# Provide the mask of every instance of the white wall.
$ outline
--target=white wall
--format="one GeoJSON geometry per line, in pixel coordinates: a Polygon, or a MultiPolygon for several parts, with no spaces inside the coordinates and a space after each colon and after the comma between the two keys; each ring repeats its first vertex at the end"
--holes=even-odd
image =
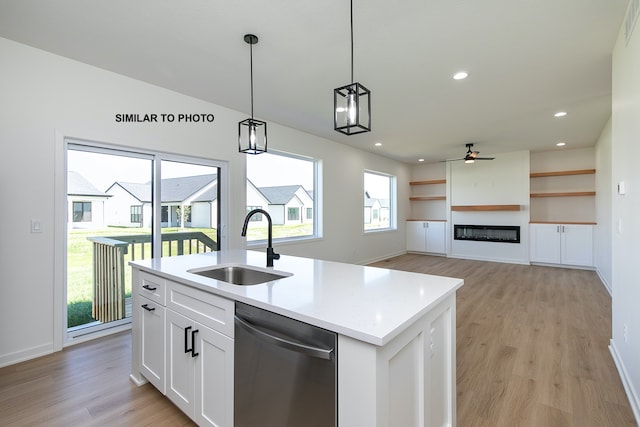
{"type": "Polygon", "coordinates": [[[454,257],[528,264],[529,260],[529,159],[529,151],[491,154],[496,160],[488,161],[477,161],[470,165],[462,162],[451,162],[447,183],[450,193],[449,201],[452,206],[459,205],[520,205],[521,209],[516,211],[459,212],[455,211],[450,212],[450,231],[457,224],[494,225],[507,225],[520,226],[520,244],[464,241],[450,239],[450,256],[454,257]]]}
{"type": "MultiPolygon", "coordinates": [[[[245,214],[245,157],[237,151],[237,123],[247,115],[222,107],[0,38],[0,56],[2,60],[2,77],[0,81],[0,138],[3,150],[0,180],[3,200],[11,200],[11,208],[2,209],[3,238],[0,243],[2,286],[0,290],[0,366],[53,351],[62,344],[61,322],[54,314],[63,304],[62,289],[64,202],[64,165],[60,155],[63,138],[68,137],[220,160],[228,162],[230,188],[229,223],[222,231],[231,248],[245,247],[245,240],[239,235],[245,214]],[[215,115],[215,123],[115,123],[116,113],[206,113],[215,115]],[[30,219],[41,220],[42,233],[30,234],[30,219]]],[[[407,200],[409,169],[407,165],[269,122],[269,145],[275,149],[321,159],[325,171],[322,183],[323,211],[315,214],[324,220],[323,238],[299,244],[287,244],[277,248],[280,253],[359,263],[405,252],[406,203],[399,202],[399,230],[395,232],[364,234],[362,220],[363,169],[376,170],[398,176],[399,201],[407,200]]]]}
{"type": "Polygon", "coordinates": [[[613,313],[611,349],[620,371],[638,421],[640,422],[640,277],[638,270],[640,259],[640,170],[638,163],[638,150],[640,146],[640,26],[636,25],[635,31],[627,45],[625,42],[624,25],[621,29],[613,54],[612,117],[611,121],[612,143],[612,185],[615,189],[618,183],[624,182],[626,187],[626,195],[613,194],[612,217],[613,221],[612,262],[612,309],[613,313]]]}
{"type": "Polygon", "coordinates": [[[594,229],[594,263],[599,276],[611,294],[612,276],[612,258],[611,254],[612,246],[612,204],[613,190],[611,177],[612,173],[611,165],[612,159],[611,120],[609,120],[605,126],[599,138],[595,148],[596,187],[596,220],[597,224],[594,229]]]}

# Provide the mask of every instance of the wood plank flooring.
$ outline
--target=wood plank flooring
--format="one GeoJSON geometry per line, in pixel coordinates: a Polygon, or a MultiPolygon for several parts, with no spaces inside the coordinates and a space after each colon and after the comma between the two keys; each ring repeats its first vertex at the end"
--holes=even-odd
{"type": "Polygon", "coordinates": [[[611,334],[611,299],[595,272],[591,271],[450,259],[423,255],[408,254],[373,264],[380,267],[462,278],[466,284],[457,292],[457,408],[458,426],[549,426],[604,427],[637,426],[608,347],[611,334]]]}
{"type": "MultiPolygon", "coordinates": [[[[481,262],[408,254],[374,264],[381,267],[464,278],[466,285],[457,294],[457,406],[458,426],[581,426],[615,427],[636,425],[617,372],[608,350],[611,326],[610,297],[594,272],[578,270],[481,262]]],[[[119,334],[70,347],[61,352],[0,369],[0,426],[189,426],[194,424],[149,384],[138,388],[129,381],[131,341],[130,332],[119,334]]]]}

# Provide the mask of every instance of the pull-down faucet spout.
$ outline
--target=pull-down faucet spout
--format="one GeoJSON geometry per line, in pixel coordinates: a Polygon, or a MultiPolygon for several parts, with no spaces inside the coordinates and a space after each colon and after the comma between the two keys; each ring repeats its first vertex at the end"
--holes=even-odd
{"type": "Polygon", "coordinates": [[[272,220],[268,212],[262,209],[255,209],[250,211],[245,218],[244,223],[242,230],[241,236],[246,237],[247,229],[250,219],[255,213],[260,213],[266,216],[268,223],[268,234],[267,257],[267,267],[273,267],[273,263],[274,259],[280,259],[280,254],[275,253],[272,246],[272,220]]]}

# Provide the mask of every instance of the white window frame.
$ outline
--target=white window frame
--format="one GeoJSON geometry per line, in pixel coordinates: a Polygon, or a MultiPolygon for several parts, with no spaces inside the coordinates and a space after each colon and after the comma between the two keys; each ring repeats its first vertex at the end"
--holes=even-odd
{"type": "MultiPolygon", "coordinates": [[[[313,220],[313,234],[304,236],[282,237],[273,237],[272,241],[282,244],[321,239],[323,234],[322,215],[322,160],[307,156],[270,149],[268,153],[272,155],[286,157],[298,160],[307,161],[313,163],[313,203],[312,208],[314,213],[313,220]]],[[[264,246],[267,242],[266,239],[247,241],[247,247],[251,248],[264,246]]],[[[247,173],[245,177],[245,187],[249,178],[247,173]]],[[[288,212],[284,212],[285,217],[288,212]]]]}
{"type": "MultiPolygon", "coordinates": [[[[391,174],[372,170],[365,169],[362,174],[363,180],[363,210],[361,216],[363,222],[362,225],[363,232],[366,234],[371,233],[376,233],[380,232],[393,231],[397,230],[397,177],[391,174]],[[371,228],[366,228],[366,223],[364,219],[364,199],[366,190],[365,179],[366,174],[376,175],[384,177],[389,179],[389,227],[371,228]]],[[[373,207],[372,209],[371,215],[373,219],[373,207]]],[[[378,215],[380,215],[379,211],[378,215]]]]}

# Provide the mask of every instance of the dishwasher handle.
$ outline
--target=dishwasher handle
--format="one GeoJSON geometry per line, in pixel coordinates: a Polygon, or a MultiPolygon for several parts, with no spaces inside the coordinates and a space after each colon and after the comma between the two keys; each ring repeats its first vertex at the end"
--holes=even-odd
{"type": "Polygon", "coordinates": [[[333,360],[333,355],[334,349],[325,349],[294,342],[290,340],[272,335],[251,324],[245,320],[235,315],[235,321],[251,334],[279,347],[300,353],[309,356],[329,360],[333,360]]]}

